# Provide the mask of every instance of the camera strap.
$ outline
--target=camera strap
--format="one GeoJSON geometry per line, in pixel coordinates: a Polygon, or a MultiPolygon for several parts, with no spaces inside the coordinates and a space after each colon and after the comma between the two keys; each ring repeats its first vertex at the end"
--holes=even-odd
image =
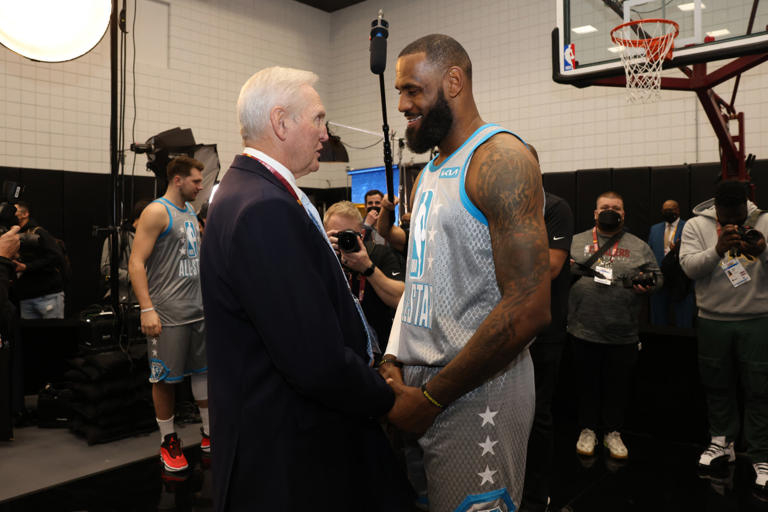
{"type": "Polygon", "coordinates": [[[618,244],[624,233],[623,229],[615,234],[602,245],[604,246],[598,246],[598,241],[596,228],[593,228],[593,244],[598,247],[597,251],[583,264],[584,267],[591,268],[594,263],[613,245],[613,250],[611,256],[611,260],[618,250],[618,244]]]}

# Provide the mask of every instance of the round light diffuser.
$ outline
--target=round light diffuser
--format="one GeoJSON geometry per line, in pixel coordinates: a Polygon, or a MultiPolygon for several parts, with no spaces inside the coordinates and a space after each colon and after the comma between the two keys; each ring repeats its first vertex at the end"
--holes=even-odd
{"type": "Polygon", "coordinates": [[[36,61],[53,62],[61,62],[74,59],[86,53],[99,43],[108,28],[112,6],[110,0],[0,0],[0,44],[21,55],[36,61]]]}

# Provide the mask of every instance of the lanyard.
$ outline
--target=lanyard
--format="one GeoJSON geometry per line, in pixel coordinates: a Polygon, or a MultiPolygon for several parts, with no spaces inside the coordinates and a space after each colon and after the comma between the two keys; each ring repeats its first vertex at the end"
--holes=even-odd
{"type": "MultiPolygon", "coordinates": [[[[599,249],[597,233],[596,227],[593,227],[592,233],[593,237],[593,247],[595,252],[599,249]]],[[[619,241],[617,240],[614,245],[610,252],[610,262],[612,262],[618,250],[619,241]]]]}
{"type": "Polygon", "coordinates": [[[296,200],[298,204],[303,206],[301,201],[297,195],[294,189],[286,179],[276,170],[272,166],[266,162],[254,156],[247,153],[242,153],[243,155],[248,157],[257,161],[271,172],[281,183],[291,195],[296,200]]]}
{"type": "MultiPolygon", "coordinates": [[[[364,298],[365,293],[366,277],[362,275],[358,275],[358,283],[359,287],[358,294],[358,299],[361,304],[364,298]]],[[[353,278],[352,274],[349,275],[350,289],[351,289],[352,282],[353,278]]]]}

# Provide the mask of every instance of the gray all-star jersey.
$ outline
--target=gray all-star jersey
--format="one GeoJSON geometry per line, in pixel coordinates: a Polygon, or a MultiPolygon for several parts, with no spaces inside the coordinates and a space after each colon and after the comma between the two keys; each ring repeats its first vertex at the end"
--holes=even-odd
{"type": "Polygon", "coordinates": [[[398,359],[411,365],[444,366],[458,354],[501,298],[497,283],[487,219],[468,197],[465,188],[465,176],[474,151],[490,137],[500,132],[513,133],[496,125],[488,124],[480,128],[440,165],[436,166],[433,159],[423,170],[415,195],[407,262],[405,291],[392,334],[401,341],[395,343],[398,359]]]}
{"type": "Polygon", "coordinates": [[[199,273],[200,243],[198,232],[198,221],[192,205],[188,203],[183,211],[165,198],[159,198],[153,202],[161,204],[165,207],[169,217],[168,227],[158,236],[152,252],[146,263],[149,291],[153,306],[158,314],[163,326],[182,325],[198,321],[203,319],[202,299],[199,273]]]}

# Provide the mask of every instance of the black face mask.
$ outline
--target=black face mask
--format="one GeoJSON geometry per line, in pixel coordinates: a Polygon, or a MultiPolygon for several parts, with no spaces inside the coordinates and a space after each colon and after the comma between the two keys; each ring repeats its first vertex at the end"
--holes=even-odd
{"type": "Polygon", "coordinates": [[[678,217],[678,216],[674,211],[670,210],[663,210],[662,212],[662,216],[664,220],[668,223],[673,223],[678,217]]]}
{"type": "Polygon", "coordinates": [[[598,215],[598,226],[601,230],[608,231],[614,231],[621,225],[622,221],[621,215],[617,211],[610,209],[602,210],[598,215]]]}

